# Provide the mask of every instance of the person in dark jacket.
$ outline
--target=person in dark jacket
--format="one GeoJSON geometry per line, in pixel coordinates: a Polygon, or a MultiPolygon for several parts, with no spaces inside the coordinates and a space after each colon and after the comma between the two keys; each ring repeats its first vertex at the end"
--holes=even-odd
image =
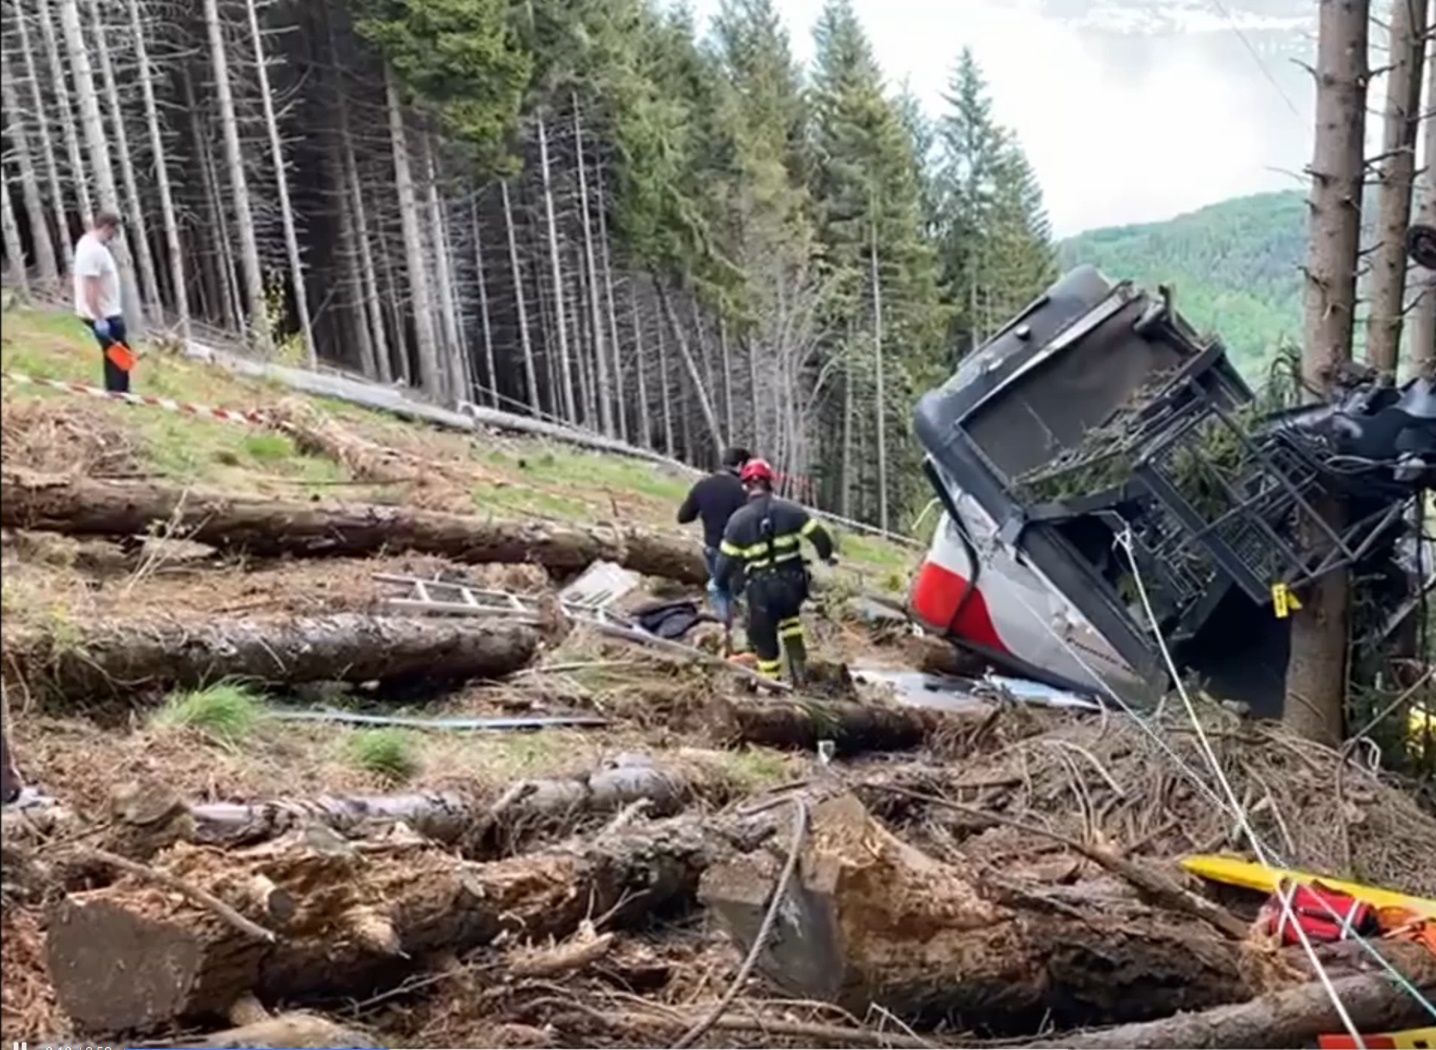
{"type": "Polygon", "coordinates": [[[829,564],[835,564],[833,542],[825,529],[800,506],[773,495],[774,472],[766,460],[752,459],[742,468],[740,478],[747,494],[747,503],[728,520],[714,571],[720,585],[732,591],[735,576],[742,570],[748,607],[748,637],[756,655],[759,672],[774,679],[780,675],[784,650],[788,658],[790,675],[796,685],[801,681],[806,657],[804,633],[799,613],[809,593],[809,575],[802,556],[801,541],[806,538],[812,543],[820,558],[829,564]]]}
{"type": "Polygon", "coordinates": [[[701,518],[704,532],[705,558],[709,576],[708,590],[715,614],[725,624],[725,630],[731,634],[733,597],[731,593],[721,586],[714,571],[725,529],[731,516],[745,504],[746,495],[738,473],[751,457],[747,450],[735,447],[724,452],[722,468],[695,484],[679,509],[677,519],[680,524],[688,524],[701,518]]]}

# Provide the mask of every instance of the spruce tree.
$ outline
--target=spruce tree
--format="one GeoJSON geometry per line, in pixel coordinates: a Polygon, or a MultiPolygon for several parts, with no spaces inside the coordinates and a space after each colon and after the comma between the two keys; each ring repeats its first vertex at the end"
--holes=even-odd
{"type": "Polygon", "coordinates": [[[444,121],[446,127],[472,148],[496,159],[518,113],[532,61],[509,28],[505,0],[360,0],[356,27],[362,36],[377,45],[400,80],[444,121]]]}
{"type": "Polygon", "coordinates": [[[880,520],[887,505],[902,508],[919,489],[915,452],[907,433],[907,411],[918,386],[937,379],[941,325],[935,253],[925,237],[919,166],[914,139],[895,101],[888,96],[865,34],[848,0],[829,0],[815,30],[817,49],[813,105],[814,190],[826,260],[836,292],[828,315],[832,331],[843,333],[830,348],[839,361],[846,390],[843,402],[834,406],[841,435],[840,497],[856,485],[854,510],[880,520]],[[877,454],[873,471],[858,467],[868,446],[877,454]],[[885,447],[890,465],[882,464],[885,447]]]}
{"type": "Polygon", "coordinates": [[[937,235],[941,250],[943,287],[953,310],[952,347],[957,355],[972,350],[1051,280],[1054,270],[1051,236],[1035,175],[1015,139],[993,119],[986,85],[970,50],[964,49],[957,63],[946,99],[947,109],[939,123],[941,167],[938,179],[937,235]]]}

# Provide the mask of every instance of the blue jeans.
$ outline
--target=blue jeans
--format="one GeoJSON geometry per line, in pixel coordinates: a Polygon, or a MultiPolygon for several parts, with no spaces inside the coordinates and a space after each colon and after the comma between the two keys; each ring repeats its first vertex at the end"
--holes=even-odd
{"type": "Polygon", "coordinates": [[[731,621],[733,601],[732,595],[717,582],[716,575],[716,564],[720,553],[715,548],[705,547],[704,556],[709,578],[707,589],[715,614],[726,625],[731,621]]]}

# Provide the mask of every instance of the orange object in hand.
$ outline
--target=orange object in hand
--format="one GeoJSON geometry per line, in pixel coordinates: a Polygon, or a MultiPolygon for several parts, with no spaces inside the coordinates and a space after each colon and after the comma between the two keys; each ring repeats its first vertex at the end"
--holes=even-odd
{"type": "Polygon", "coordinates": [[[116,342],[110,345],[105,352],[108,359],[120,370],[127,373],[132,370],[137,361],[137,355],[122,343],[116,342]]]}

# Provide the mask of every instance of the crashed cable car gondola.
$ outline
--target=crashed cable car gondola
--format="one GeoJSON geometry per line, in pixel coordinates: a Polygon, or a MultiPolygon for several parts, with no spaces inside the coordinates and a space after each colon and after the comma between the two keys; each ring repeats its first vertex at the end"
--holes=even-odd
{"type": "Polygon", "coordinates": [[[1168,677],[1157,634],[1170,645],[1178,667],[1264,715],[1280,712],[1290,621],[1287,615],[1311,581],[1340,569],[1377,567],[1391,578],[1391,609],[1410,601],[1417,576],[1394,566],[1422,562],[1412,509],[1436,478],[1436,393],[1429,378],[1398,385],[1353,369],[1324,404],[1266,411],[1229,361],[1220,340],[1203,338],[1177,314],[1165,289],[1155,296],[1084,267],[1071,271],[961,364],[947,383],[920,398],[914,426],[926,453],[925,471],[946,511],[909,594],[909,612],[919,623],[1011,672],[1087,693],[1110,691],[1139,704],[1164,691],[1168,677]],[[1349,511],[1341,528],[1329,526],[1322,504],[1335,495],[1344,498],[1349,511]]]}

